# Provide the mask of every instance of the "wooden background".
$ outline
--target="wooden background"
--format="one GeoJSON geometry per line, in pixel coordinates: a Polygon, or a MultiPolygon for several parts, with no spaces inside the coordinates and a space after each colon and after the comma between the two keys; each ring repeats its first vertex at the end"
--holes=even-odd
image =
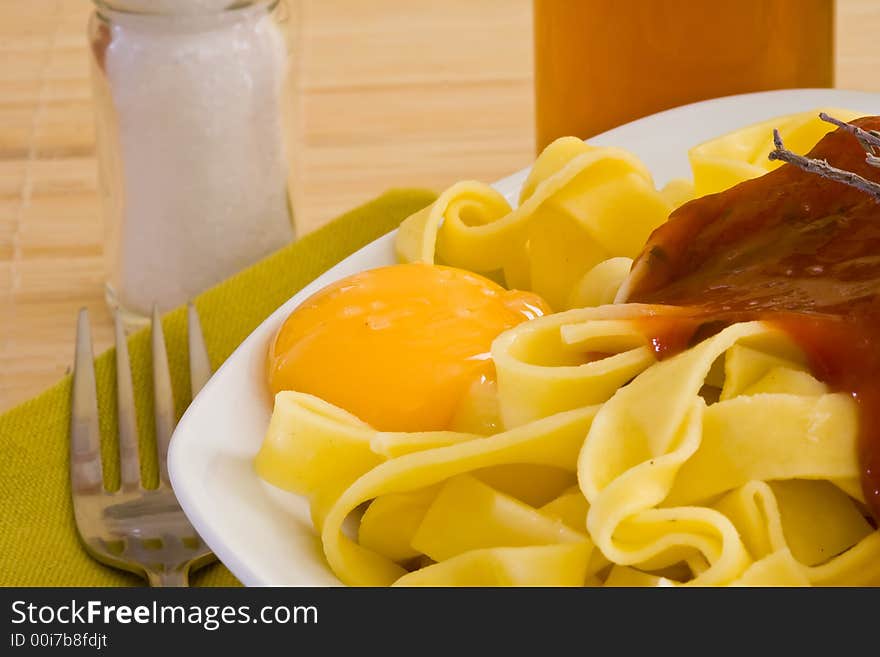
{"type": "MultiPolygon", "coordinates": [[[[392,186],[422,186],[440,189],[463,177],[491,181],[527,165],[533,157],[531,0],[289,0],[294,21],[299,102],[299,147],[296,155],[298,228],[302,233],[392,186]]],[[[111,321],[103,300],[102,229],[97,193],[93,121],[85,27],[92,4],[86,0],[0,0],[0,412],[57,381],[72,361],[76,309],[89,306],[95,326],[95,349],[101,351],[112,343],[111,321]]],[[[880,4],[874,0],[837,0],[838,87],[880,90],[880,4]]]]}

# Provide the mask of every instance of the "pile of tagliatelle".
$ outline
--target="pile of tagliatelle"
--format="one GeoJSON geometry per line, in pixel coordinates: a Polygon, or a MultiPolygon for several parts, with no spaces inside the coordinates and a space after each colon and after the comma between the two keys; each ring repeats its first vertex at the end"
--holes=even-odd
{"type": "MultiPolygon", "coordinates": [[[[308,394],[279,392],[267,436],[256,463],[259,474],[283,469],[285,487],[308,497],[327,561],[340,580],[351,585],[513,586],[818,585],[880,584],[880,536],[864,510],[856,443],[860,423],[856,403],[848,394],[833,392],[811,375],[802,354],[783,333],[761,322],[738,323],[661,362],[633,321],[648,310],[637,304],[612,303],[650,233],[681,203],[765,173],[779,164],[767,160],[775,127],[792,150],[805,153],[831,128],[812,110],[743,129],[690,150],[694,181],[677,180],[658,191],[647,169],[626,150],[591,146],[571,137],[557,140],[539,156],[514,209],[493,188],[477,182],[459,182],[401,225],[396,244],[400,260],[450,265],[488,275],[509,287],[535,291],[561,312],[523,323],[501,334],[492,345],[502,431],[489,436],[443,431],[415,433],[378,432],[346,411],[308,394]],[[355,536],[343,530],[343,522],[365,506],[355,536]]],[[[847,121],[854,112],[827,110],[847,121]]]]}

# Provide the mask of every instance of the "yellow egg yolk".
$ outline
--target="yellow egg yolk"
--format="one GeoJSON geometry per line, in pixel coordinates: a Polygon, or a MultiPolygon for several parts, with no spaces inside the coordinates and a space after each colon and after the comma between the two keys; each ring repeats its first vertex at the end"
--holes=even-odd
{"type": "Polygon", "coordinates": [[[550,312],[545,302],[532,293],[507,290],[480,275],[449,267],[420,264],[400,264],[363,272],[331,284],[305,301],[284,323],[271,345],[269,356],[269,383],[272,391],[291,390],[312,394],[350,412],[380,431],[422,431],[447,429],[462,398],[475,381],[495,377],[490,355],[491,342],[502,332],[522,322],[550,312]]]}

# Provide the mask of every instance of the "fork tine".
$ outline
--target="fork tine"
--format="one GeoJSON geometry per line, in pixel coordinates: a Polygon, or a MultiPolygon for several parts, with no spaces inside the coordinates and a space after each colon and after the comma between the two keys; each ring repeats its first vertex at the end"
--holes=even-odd
{"type": "Polygon", "coordinates": [[[188,305],[188,342],[191,388],[191,395],[193,399],[211,376],[211,367],[198,313],[194,305],[191,301],[188,305]]]}
{"type": "Polygon", "coordinates": [[[165,342],[160,315],[157,306],[153,306],[151,327],[153,375],[157,453],[159,468],[160,482],[170,483],[167,468],[167,453],[171,435],[175,425],[175,415],[173,395],[165,342]]]}
{"type": "Polygon", "coordinates": [[[78,314],[74,370],[72,386],[70,432],[70,468],[71,484],[75,504],[78,493],[83,493],[99,491],[103,485],[97,397],[88,309],[82,308],[78,314]]]}
{"type": "Polygon", "coordinates": [[[140,470],[135,406],[127,341],[121,315],[117,312],[115,318],[116,364],[119,447],[120,453],[120,470],[121,486],[123,490],[130,490],[136,488],[140,485],[140,470]]]}

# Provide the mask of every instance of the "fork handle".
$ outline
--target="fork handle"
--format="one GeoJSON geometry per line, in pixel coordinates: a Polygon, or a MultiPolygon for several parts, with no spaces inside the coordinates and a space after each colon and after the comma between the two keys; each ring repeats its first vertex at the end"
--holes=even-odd
{"type": "Polygon", "coordinates": [[[175,569],[167,571],[156,571],[148,570],[146,574],[150,587],[188,587],[188,571],[183,569],[175,569]]]}

